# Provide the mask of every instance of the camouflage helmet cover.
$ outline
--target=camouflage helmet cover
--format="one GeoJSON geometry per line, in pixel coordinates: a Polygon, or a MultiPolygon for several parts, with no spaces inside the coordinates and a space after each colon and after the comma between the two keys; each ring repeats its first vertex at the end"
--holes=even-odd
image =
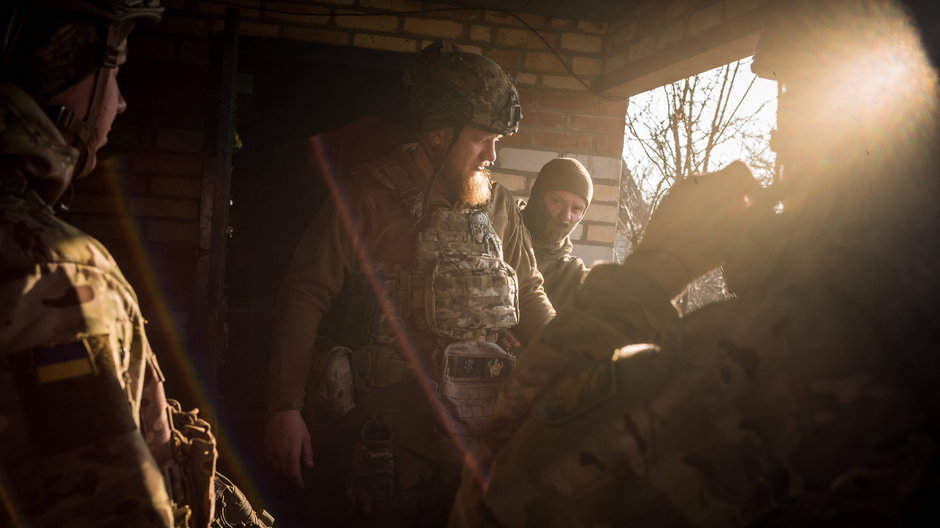
{"type": "Polygon", "coordinates": [[[450,124],[460,124],[473,126],[489,132],[505,135],[516,133],[521,116],[521,108],[515,83],[506,70],[490,59],[476,54],[464,52],[453,42],[440,40],[433,43],[420,52],[405,75],[405,81],[410,90],[412,112],[422,127],[427,128],[450,124]]]}
{"type": "Polygon", "coordinates": [[[13,80],[31,93],[48,96],[67,88],[102,65],[110,66],[114,59],[111,40],[119,42],[129,34],[137,22],[159,22],[164,10],[158,0],[16,0],[2,8],[0,20],[4,29],[0,59],[4,79],[13,80]]]}

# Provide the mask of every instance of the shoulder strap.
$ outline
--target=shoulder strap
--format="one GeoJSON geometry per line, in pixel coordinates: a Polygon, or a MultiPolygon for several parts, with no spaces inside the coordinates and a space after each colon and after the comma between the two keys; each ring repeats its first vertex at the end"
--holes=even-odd
{"type": "Polygon", "coordinates": [[[397,191],[402,201],[415,219],[420,219],[423,213],[425,194],[401,164],[389,159],[383,159],[368,163],[359,170],[368,173],[381,184],[397,191]]]}

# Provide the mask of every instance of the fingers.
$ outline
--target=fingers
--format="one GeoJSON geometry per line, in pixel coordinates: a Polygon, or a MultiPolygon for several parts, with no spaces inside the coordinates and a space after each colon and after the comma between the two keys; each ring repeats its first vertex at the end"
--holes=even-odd
{"type": "Polygon", "coordinates": [[[299,449],[295,451],[291,451],[290,456],[284,462],[286,465],[286,471],[283,472],[289,479],[292,483],[298,487],[303,488],[304,486],[303,480],[301,474],[300,455],[300,451],[299,449]]]}
{"type": "Polygon", "coordinates": [[[303,487],[303,482],[301,474],[301,461],[308,466],[313,466],[311,440],[305,424],[297,411],[273,413],[270,417],[265,437],[265,445],[266,457],[269,463],[276,472],[285,476],[293,483],[299,487],[303,487]]]}
{"type": "Polygon", "coordinates": [[[303,463],[308,467],[314,467],[313,457],[312,446],[311,440],[309,434],[305,434],[301,446],[301,455],[303,463]]]}

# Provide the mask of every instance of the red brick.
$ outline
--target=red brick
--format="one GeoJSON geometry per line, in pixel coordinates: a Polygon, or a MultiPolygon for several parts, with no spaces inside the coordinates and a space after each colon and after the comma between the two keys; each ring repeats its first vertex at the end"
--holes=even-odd
{"type": "MultiPolygon", "coordinates": [[[[495,43],[499,45],[521,48],[536,49],[540,50],[545,48],[545,44],[537,34],[528,29],[504,28],[496,28],[495,43]]],[[[543,35],[549,43],[553,43],[556,39],[554,35],[543,35]]]]}
{"type": "Polygon", "coordinates": [[[568,128],[603,133],[624,133],[625,118],[588,116],[576,114],[572,114],[568,116],[568,128]]]}
{"type": "Polygon", "coordinates": [[[602,115],[619,116],[625,116],[627,112],[627,99],[625,98],[618,100],[612,100],[600,99],[598,107],[598,113],[602,115]]]}
{"type": "Polygon", "coordinates": [[[364,48],[413,53],[418,51],[418,41],[414,39],[364,34],[355,34],[353,41],[354,46],[364,48]]]}
{"type": "Polygon", "coordinates": [[[524,66],[526,70],[554,73],[562,73],[567,71],[560,58],[554,54],[545,52],[527,52],[525,56],[524,66]]]}
{"type": "Polygon", "coordinates": [[[569,75],[550,75],[546,74],[541,76],[542,78],[542,84],[544,87],[571,91],[585,91],[586,89],[582,81],[569,75]]]}
{"type": "Polygon", "coordinates": [[[552,29],[571,29],[575,27],[578,22],[572,19],[562,18],[551,18],[549,22],[552,29]]]}
{"type": "Polygon", "coordinates": [[[556,128],[563,124],[564,118],[563,114],[556,112],[546,111],[528,110],[528,111],[523,108],[523,118],[522,122],[524,125],[545,128],[556,128]]]}
{"type": "Polygon", "coordinates": [[[323,6],[305,5],[301,6],[289,4],[272,2],[264,2],[263,8],[261,14],[267,19],[282,20],[289,23],[312,24],[326,25],[329,22],[332,11],[329,7],[323,6]]]}
{"type": "Polygon", "coordinates": [[[584,32],[593,34],[602,35],[606,33],[609,25],[602,23],[597,23],[585,21],[580,21],[578,24],[578,29],[584,32]]]}
{"type": "Polygon", "coordinates": [[[593,142],[593,136],[586,134],[573,134],[533,130],[532,135],[532,140],[533,146],[558,150],[568,150],[591,151],[593,142]]]}
{"type": "Polygon", "coordinates": [[[500,49],[490,49],[484,54],[488,57],[499,64],[508,68],[514,69],[518,69],[519,65],[519,53],[512,50],[500,49]]]}
{"type": "Polygon", "coordinates": [[[148,129],[124,124],[120,123],[116,123],[108,135],[108,145],[111,147],[133,149],[148,148],[152,140],[152,132],[148,129]]]}
{"type": "Polygon", "coordinates": [[[114,196],[106,195],[77,194],[67,205],[73,211],[79,213],[90,213],[113,216],[120,216],[122,213],[122,209],[114,196]]]}
{"type": "Polygon", "coordinates": [[[129,209],[134,216],[154,217],[183,218],[196,218],[198,214],[198,209],[196,203],[191,201],[147,198],[129,198],[129,209]]]}
{"type": "MultiPolygon", "coordinates": [[[[422,2],[403,0],[359,0],[360,6],[383,10],[408,11],[416,11],[423,8],[422,2]]],[[[350,4],[353,2],[346,2],[350,4]]]]}
{"type": "Polygon", "coordinates": [[[394,16],[349,16],[359,14],[354,12],[347,11],[343,11],[339,14],[348,16],[336,16],[335,21],[336,25],[340,27],[369,30],[384,31],[388,32],[398,30],[399,22],[399,18],[394,16]]]}
{"type": "Polygon", "coordinates": [[[561,38],[561,47],[565,50],[592,53],[599,53],[602,48],[602,40],[600,36],[585,35],[574,33],[564,33],[561,38]]]}
{"type": "Polygon", "coordinates": [[[521,13],[516,16],[501,12],[486,10],[484,18],[485,22],[489,24],[505,25],[515,27],[527,27],[519,20],[520,18],[537,30],[545,25],[546,19],[544,16],[529,14],[525,14],[521,13]]]}
{"type": "Polygon", "coordinates": [[[179,152],[200,153],[203,149],[203,134],[201,130],[181,129],[158,129],[156,137],[156,146],[157,150],[179,152]]]}
{"type": "Polygon", "coordinates": [[[520,102],[523,108],[523,113],[525,112],[527,107],[534,106],[538,104],[538,93],[540,93],[535,90],[530,88],[519,88],[519,92],[520,102]]]}
{"type": "Polygon", "coordinates": [[[203,36],[207,35],[208,29],[208,25],[205,20],[197,18],[169,15],[164,15],[160,23],[153,26],[153,31],[157,31],[163,33],[186,34],[186,35],[203,36]]]}
{"type": "Polygon", "coordinates": [[[271,23],[262,23],[241,21],[239,25],[239,34],[242,35],[256,36],[272,38],[277,38],[279,31],[279,26],[271,23]]]}
{"type": "Polygon", "coordinates": [[[200,156],[195,154],[146,151],[140,151],[131,155],[131,165],[135,172],[162,173],[181,175],[200,175],[202,168],[202,160],[200,156]]]}
{"type": "Polygon", "coordinates": [[[155,220],[147,220],[146,227],[147,239],[160,242],[198,242],[199,234],[198,222],[155,220]]]}
{"type": "Polygon", "coordinates": [[[307,27],[285,26],[282,30],[283,38],[290,40],[306,41],[334,45],[348,46],[352,38],[352,34],[347,32],[335,31],[319,28],[307,27]]]}
{"type": "MultiPolygon", "coordinates": [[[[530,138],[530,131],[524,128],[520,128],[515,134],[509,136],[505,136],[499,141],[500,145],[507,146],[528,146],[530,138]]],[[[523,123],[525,123],[525,117],[524,115],[523,123]]]]}
{"type": "Polygon", "coordinates": [[[474,41],[490,42],[492,39],[492,28],[484,26],[476,25],[470,26],[470,39],[474,41]]]}
{"type": "Polygon", "coordinates": [[[592,151],[593,141],[593,136],[585,134],[564,134],[564,148],[566,149],[588,152],[592,151]]]}
{"type": "Polygon", "coordinates": [[[619,156],[623,154],[624,136],[622,135],[613,135],[609,136],[595,136],[595,152],[599,154],[611,154],[619,156]]]}
{"type": "Polygon", "coordinates": [[[126,237],[125,227],[112,216],[87,215],[83,214],[74,214],[70,216],[69,222],[98,239],[118,239],[126,237]]]}
{"type": "Polygon", "coordinates": [[[195,198],[201,195],[201,181],[197,178],[162,177],[158,176],[152,178],[150,188],[155,195],[167,196],[181,198],[195,198]]]}
{"type": "Polygon", "coordinates": [[[128,54],[135,60],[142,58],[162,60],[174,59],[176,51],[176,45],[175,41],[168,38],[154,38],[132,35],[129,40],[128,45],[128,54]]]}
{"type": "Polygon", "coordinates": [[[180,47],[179,51],[180,59],[184,63],[204,66],[209,64],[210,56],[210,52],[209,45],[204,42],[180,42],[180,47]]]}
{"type": "Polygon", "coordinates": [[[436,19],[416,18],[406,18],[404,21],[404,31],[410,33],[445,38],[456,39],[462,36],[464,32],[463,24],[453,21],[436,19]]]}
{"type": "Polygon", "coordinates": [[[597,111],[597,102],[593,96],[586,95],[564,94],[544,93],[539,96],[539,103],[542,108],[556,108],[564,110],[571,110],[583,112],[594,113],[597,111]]]}

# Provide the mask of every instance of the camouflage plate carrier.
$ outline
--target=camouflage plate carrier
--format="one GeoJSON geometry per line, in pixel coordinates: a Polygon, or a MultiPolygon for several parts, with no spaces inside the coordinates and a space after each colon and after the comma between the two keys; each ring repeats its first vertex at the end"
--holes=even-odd
{"type": "MultiPolygon", "coordinates": [[[[398,341],[397,325],[402,324],[437,335],[438,347],[429,357],[432,367],[419,375],[430,377],[446,412],[441,425],[452,434],[473,435],[489,417],[497,395],[513,368],[515,357],[496,344],[499,334],[519,323],[519,302],[518,283],[515,270],[503,260],[502,244],[485,209],[458,210],[437,208],[424,214],[424,195],[401,165],[380,159],[361,168],[385,186],[396,190],[418,224],[415,265],[405,266],[379,263],[373,267],[379,281],[371,281],[362,273],[348,276],[338,302],[340,342],[353,348],[352,363],[356,388],[381,387],[415,376],[414,368],[391,346],[398,341]],[[385,296],[384,302],[375,302],[378,295],[385,296]],[[381,285],[377,294],[373,282],[381,285]],[[392,308],[383,312],[382,305],[392,308]]],[[[348,402],[336,402],[330,409],[352,409],[348,402]]],[[[326,367],[325,372],[334,372],[336,368],[326,367]]]]}

